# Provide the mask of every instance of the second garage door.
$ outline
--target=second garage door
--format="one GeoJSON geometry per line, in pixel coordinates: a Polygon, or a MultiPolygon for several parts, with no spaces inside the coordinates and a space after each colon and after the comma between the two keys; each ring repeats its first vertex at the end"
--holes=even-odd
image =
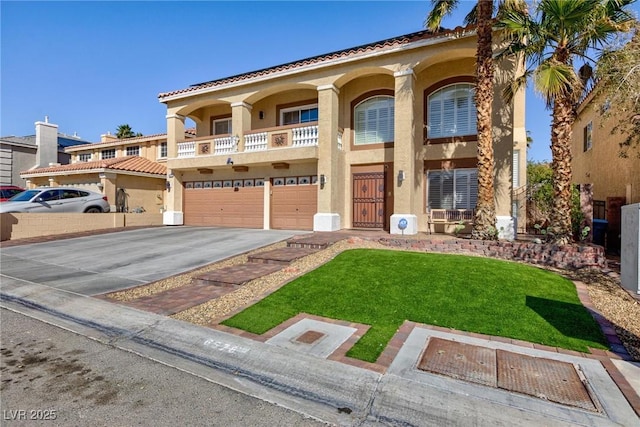
{"type": "Polygon", "coordinates": [[[317,183],[311,183],[311,177],[288,177],[286,178],[272,178],[271,210],[271,228],[276,229],[305,230],[313,230],[313,218],[317,210],[317,183]]]}
{"type": "Polygon", "coordinates": [[[205,226],[217,226],[251,228],[263,228],[264,187],[206,188],[190,188],[186,187],[184,193],[184,225],[205,226]]]}

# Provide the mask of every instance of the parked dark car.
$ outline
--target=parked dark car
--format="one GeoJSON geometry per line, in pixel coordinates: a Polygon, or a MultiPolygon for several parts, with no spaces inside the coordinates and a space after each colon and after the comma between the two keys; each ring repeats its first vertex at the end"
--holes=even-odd
{"type": "Polygon", "coordinates": [[[0,202],[6,201],[15,195],[23,191],[24,191],[24,189],[20,187],[11,185],[2,185],[4,186],[0,186],[0,202]]]}
{"type": "Polygon", "coordinates": [[[106,213],[110,211],[110,207],[106,196],[96,192],[70,187],[43,187],[23,191],[7,201],[0,204],[0,213],[14,213],[33,212],[37,213],[50,212],[106,213]]]}

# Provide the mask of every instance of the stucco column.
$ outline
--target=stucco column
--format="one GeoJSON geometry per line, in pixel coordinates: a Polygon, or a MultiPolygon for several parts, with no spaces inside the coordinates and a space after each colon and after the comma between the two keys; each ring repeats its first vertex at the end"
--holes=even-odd
{"type": "Polygon", "coordinates": [[[515,149],[519,150],[519,183],[526,183],[526,150],[525,107],[525,93],[524,89],[515,93],[511,103],[506,103],[500,95],[504,89],[513,80],[514,76],[521,73],[523,67],[519,60],[506,59],[495,65],[494,90],[492,126],[495,165],[494,186],[496,217],[496,225],[499,239],[514,240],[517,236],[517,220],[526,225],[526,209],[518,209],[523,217],[516,219],[518,213],[513,210],[518,208],[514,198],[513,177],[513,158],[515,149]]]}
{"type": "Polygon", "coordinates": [[[244,134],[251,130],[251,115],[252,105],[244,102],[235,102],[231,104],[232,110],[232,135],[238,137],[237,144],[237,152],[244,152],[244,134]]]}
{"type": "Polygon", "coordinates": [[[394,177],[394,200],[393,213],[391,217],[390,234],[416,234],[418,230],[417,217],[414,211],[415,192],[420,188],[420,177],[415,175],[421,170],[416,166],[415,132],[415,75],[412,68],[394,72],[395,81],[394,130],[394,167],[393,171],[394,177]]]}
{"type": "Polygon", "coordinates": [[[170,186],[170,191],[168,191],[166,199],[166,209],[163,213],[163,225],[184,225],[184,218],[182,208],[183,201],[182,198],[182,185],[177,176],[178,172],[171,169],[171,159],[177,158],[177,144],[184,141],[185,136],[185,124],[184,126],[185,117],[176,113],[171,113],[166,115],[167,123],[167,180],[170,186]]]}
{"type": "Polygon", "coordinates": [[[99,186],[101,189],[102,193],[106,196],[110,206],[111,212],[117,212],[116,199],[116,195],[117,189],[116,185],[117,175],[113,173],[103,172],[99,173],[99,177],[100,181],[99,186]]]}
{"type": "Polygon", "coordinates": [[[318,86],[318,166],[317,172],[318,176],[318,210],[314,217],[314,231],[335,231],[341,229],[341,222],[338,210],[338,197],[344,189],[344,184],[340,177],[339,164],[338,135],[339,91],[333,84],[318,86]]]}
{"type": "Polygon", "coordinates": [[[185,116],[177,114],[166,114],[167,124],[167,156],[169,159],[177,157],[177,143],[185,140],[185,116]]]}

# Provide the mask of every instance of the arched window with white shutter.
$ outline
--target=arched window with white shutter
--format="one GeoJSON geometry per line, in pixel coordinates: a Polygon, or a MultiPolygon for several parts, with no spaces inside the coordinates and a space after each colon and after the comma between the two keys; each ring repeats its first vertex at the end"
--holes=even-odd
{"type": "Polygon", "coordinates": [[[354,130],[355,132],[354,145],[360,145],[393,142],[394,138],[394,96],[381,95],[368,98],[357,104],[354,109],[354,130]]]}
{"type": "Polygon", "coordinates": [[[427,97],[427,138],[432,139],[454,137],[460,137],[477,135],[477,112],[474,100],[474,93],[475,89],[473,84],[461,82],[448,85],[441,88],[431,93],[427,97]]]}

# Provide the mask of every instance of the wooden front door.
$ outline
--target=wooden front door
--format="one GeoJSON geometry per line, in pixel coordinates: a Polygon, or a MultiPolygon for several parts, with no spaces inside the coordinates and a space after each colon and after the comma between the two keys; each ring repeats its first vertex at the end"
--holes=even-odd
{"type": "Polygon", "coordinates": [[[353,173],[353,227],[362,228],[384,228],[386,219],[385,200],[385,172],[372,172],[368,173],[353,173]]]}

